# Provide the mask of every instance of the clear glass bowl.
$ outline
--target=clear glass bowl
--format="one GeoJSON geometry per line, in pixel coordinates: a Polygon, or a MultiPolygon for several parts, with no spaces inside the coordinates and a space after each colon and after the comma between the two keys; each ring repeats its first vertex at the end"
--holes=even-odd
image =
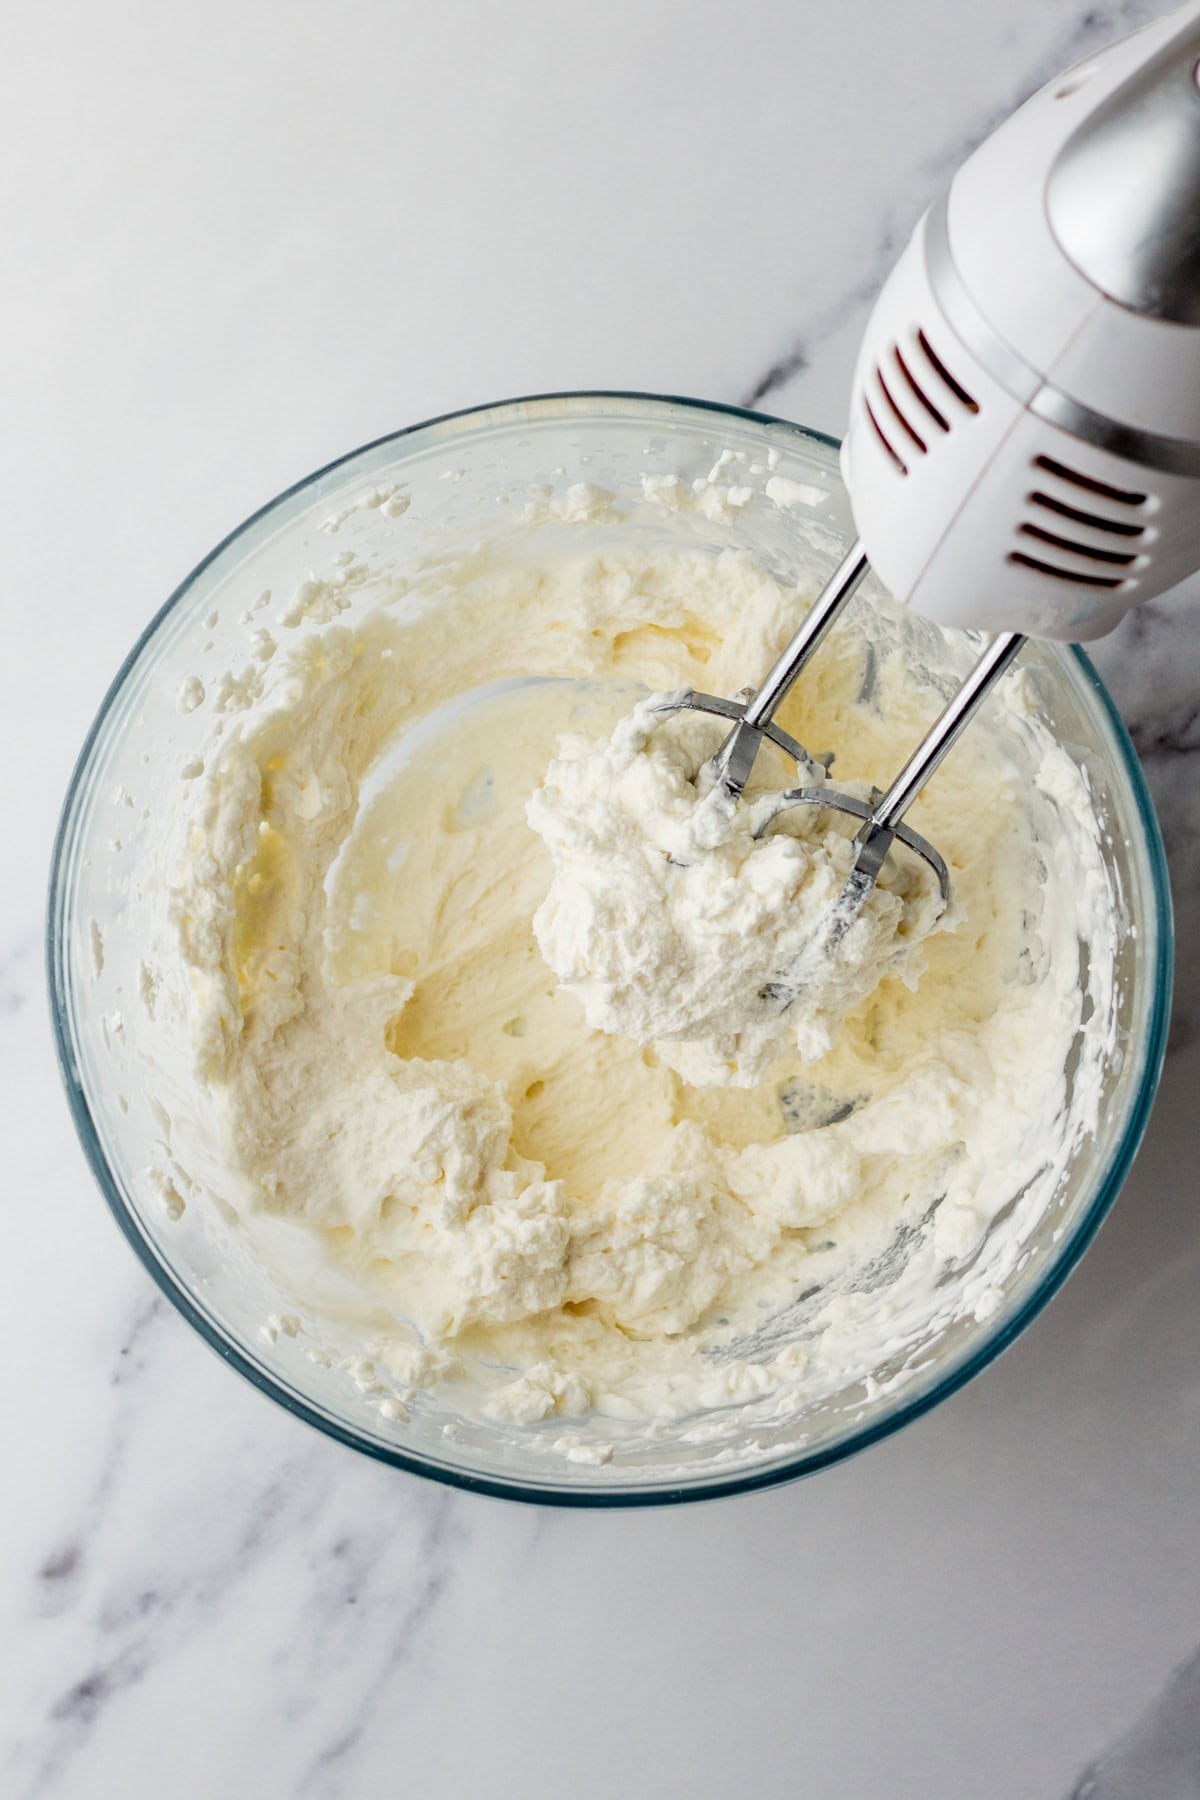
{"type": "Polygon", "coordinates": [[[360,560],[425,556],[451,546],[536,484],[599,483],[630,502],[639,532],[747,545],[783,578],[796,569],[796,519],[807,521],[807,552],[832,564],[853,534],[832,440],[762,415],[683,400],[619,394],[569,394],[514,401],[421,424],[356,451],[293,487],[237,528],[173,593],[120,669],[84,746],[68,792],[54,854],[48,925],[49,975],[61,1068],[82,1144],[117,1222],[164,1293],[220,1355],[274,1400],[333,1437],[394,1466],[492,1494],[566,1505],[637,1505],[690,1500],[765,1487],[829,1465],[899,1428],[954,1391],[1009,1344],[1056,1290],[1089,1243],[1120,1186],[1142,1135],[1160,1070],[1169,1005],[1173,932],[1160,834],[1132,746],[1095,671],[1081,652],[1036,644],[1027,652],[1057,736],[1085,766],[1107,823],[1126,926],[1118,966],[1119,1048],[1107,1069],[1101,1133],[1080,1144],[1067,1178],[1039,1221],[992,1317],[960,1320],[923,1345],[919,1371],[895,1391],[872,1394],[861,1384],[788,1421],[763,1427],[747,1403],[745,1428],[719,1452],[668,1433],[602,1468],[549,1460],[534,1428],[445,1427],[445,1414],[418,1404],[409,1420],[385,1420],[341,1370],[306,1355],[304,1336],[263,1334],[262,1321],[284,1304],[213,1209],[189,1205],[180,1218],[160,1175],[165,1119],[147,1066],[160,1056],[136,999],[148,911],[164,904],[171,877],[164,850],[171,814],[180,808],[180,769],[202,744],[205,713],[180,709],[180,685],[197,670],[218,671],[246,652],[238,617],[263,589],[285,594],[341,545],[320,530],[337,513],[360,560]],[[747,451],[759,470],[798,484],[791,511],[763,504],[716,523],[641,507],[643,475],[702,476],[723,448],[747,451]],[[402,535],[362,495],[402,479],[412,497],[402,535]]]}

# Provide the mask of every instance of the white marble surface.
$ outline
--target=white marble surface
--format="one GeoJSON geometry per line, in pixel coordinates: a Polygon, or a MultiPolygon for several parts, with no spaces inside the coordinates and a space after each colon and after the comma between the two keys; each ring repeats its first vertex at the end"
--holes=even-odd
{"type": "Polygon", "coordinates": [[[4,1235],[0,1269],[6,1476],[0,1489],[0,1793],[25,1798],[260,1797],[726,1795],[952,1800],[1081,1794],[1167,1800],[1200,1793],[1200,1314],[1199,1111],[1200,611],[1165,601],[1100,652],[1163,809],[1179,905],[1180,973],[1173,1052],[1142,1156],[1115,1213],[1068,1287],[1011,1352],[952,1402],[863,1458],[793,1488],[707,1507],[611,1516],[554,1514],[455,1495],[373,1466],[277,1412],[223,1367],[166,1307],[117,1236],[76,1148],[52,1061],[40,965],[44,881],[55,814],[82,733],[125,648],[180,575],[248,509],[330,455],[418,417],[505,394],[606,384],[746,401],[837,430],[856,335],[869,298],[919,210],[972,141],[1041,79],[1155,10],[1141,0],[839,0],[613,0],[589,10],[555,2],[211,0],[205,5],[67,1],[12,16],[0,65],[4,493],[3,818],[0,1068],[5,1124],[4,1235]]]}

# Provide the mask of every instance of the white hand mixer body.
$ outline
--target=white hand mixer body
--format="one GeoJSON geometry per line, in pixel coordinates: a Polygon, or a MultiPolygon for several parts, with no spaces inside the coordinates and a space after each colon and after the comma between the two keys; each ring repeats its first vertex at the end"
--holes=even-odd
{"type": "Polygon", "coordinates": [[[876,303],[860,349],[842,465],[862,540],[881,579],[895,596],[941,624],[1075,641],[1104,636],[1130,608],[1182,579],[1200,564],[1200,11],[1194,6],[1143,29],[1050,83],[1007,120],[959,169],[946,195],[924,215],[876,303]]]}
{"type": "Polygon", "coordinates": [[[950,877],[937,850],[900,823],[904,813],[1029,636],[1083,641],[1110,632],[1127,612],[1200,566],[1200,5],[1138,31],[1050,83],[1009,118],[959,169],[946,195],[924,215],[876,303],[859,354],[841,463],[860,536],[755,694],[739,703],[689,692],[670,704],[730,716],[735,725],[710,765],[711,776],[737,801],[765,737],[804,756],[771,722],[775,711],[872,564],[895,597],[943,625],[999,633],[888,791],[868,807],[818,783],[783,792],[762,829],[790,805],[823,804],[861,818],[854,869],[828,933],[836,942],[859,910],[897,836],[931,864],[947,901],[950,877]]]}

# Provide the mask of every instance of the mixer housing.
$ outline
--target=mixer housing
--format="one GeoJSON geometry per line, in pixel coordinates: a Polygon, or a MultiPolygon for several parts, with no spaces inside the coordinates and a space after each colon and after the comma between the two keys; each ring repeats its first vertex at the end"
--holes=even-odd
{"type": "Polygon", "coordinates": [[[997,130],[959,169],[947,194],[923,216],[876,303],[859,352],[842,465],[863,546],[886,587],[917,610],[945,625],[1079,641],[1104,635],[1130,610],[1200,567],[1200,10],[1195,6],[1135,33],[1047,85],[997,130]]]}

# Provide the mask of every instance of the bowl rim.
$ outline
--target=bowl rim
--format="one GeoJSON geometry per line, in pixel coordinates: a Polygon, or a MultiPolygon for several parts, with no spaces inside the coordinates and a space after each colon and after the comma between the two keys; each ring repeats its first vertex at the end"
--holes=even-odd
{"type": "Polygon", "coordinates": [[[904,1428],[961,1389],[1009,1347],[1056,1294],[1098,1233],[1137,1155],[1152,1108],[1166,1050],[1174,960],[1172,907],[1164,847],[1154,805],[1131,738],[1094,665],[1077,644],[1064,649],[1107,720],[1141,825],[1153,899],[1154,956],[1146,978],[1153,982],[1141,1077],[1126,1126],[1089,1204],[1041,1278],[1019,1307],[929,1388],[827,1446],[801,1451],[767,1467],[673,1485],[589,1486],[582,1480],[566,1485],[473,1472],[366,1436],[333,1417],[261,1365],[206,1312],[142,1231],[113,1176],[83,1084],[72,1037],[66,945],[71,847],[89,768],[114,704],[150,642],[212,564],[260,521],[346,464],[422,432],[526,408],[526,424],[537,425],[536,409],[561,422],[554,408],[568,402],[581,409],[611,401],[688,412],[769,427],[837,452],[840,442],[828,433],[727,402],[617,389],[584,389],[525,395],[439,414],[372,439],[323,465],[279,492],[235,526],[180,581],[140,634],[106,690],[73,767],[54,838],[49,875],[45,952],[52,1030],[59,1071],[84,1155],[118,1227],[163,1294],[217,1355],[271,1400],[326,1436],[391,1467],[462,1490],[513,1501],[577,1508],[622,1508],[681,1504],[770,1489],[844,1461],[904,1428]]]}

